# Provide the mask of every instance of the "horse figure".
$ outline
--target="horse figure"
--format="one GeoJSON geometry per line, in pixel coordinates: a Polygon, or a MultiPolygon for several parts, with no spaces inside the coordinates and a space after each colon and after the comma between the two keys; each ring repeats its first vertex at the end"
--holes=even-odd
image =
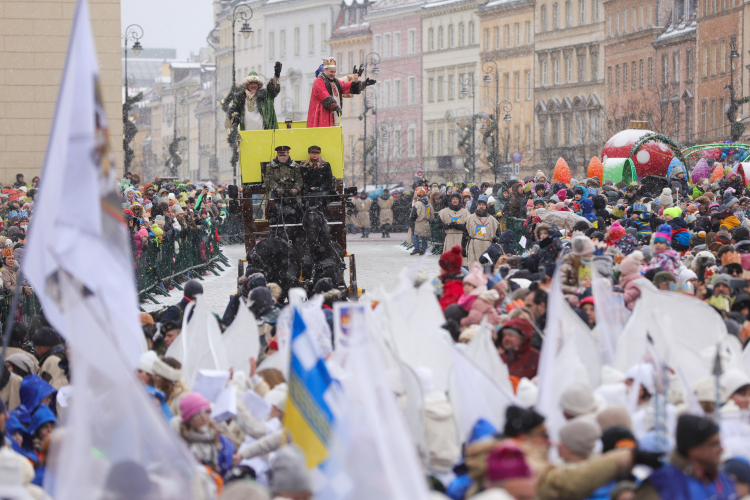
{"type": "Polygon", "coordinates": [[[247,257],[248,268],[253,267],[262,270],[267,282],[277,283],[282,289],[282,295],[278,301],[282,302],[287,296],[289,289],[300,286],[299,275],[299,259],[294,247],[288,240],[278,237],[269,237],[259,241],[247,257]]]}
{"type": "Polygon", "coordinates": [[[301,258],[302,272],[305,278],[309,278],[313,285],[322,278],[327,277],[331,279],[336,287],[346,287],[343,275],[345,265],[343,251],[338,243],[332,240],[327,221],[322,212],[316,207],[311,207],[303,215],[302,224],[305,231],[305,243],[302,248],[301,258]]]}

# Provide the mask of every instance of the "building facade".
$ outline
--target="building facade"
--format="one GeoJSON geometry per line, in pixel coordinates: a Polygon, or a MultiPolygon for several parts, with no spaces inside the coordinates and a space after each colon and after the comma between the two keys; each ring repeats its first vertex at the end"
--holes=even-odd
{"type": "MultiPolygon", "coordinates": [[[[3,1],[0,11],[0,48],[0,177],[1,183],[14,182],[16,173],[23,173],[27,180],[41,173],[67,51],[76,1],[70,0],[41,4],[33,1],[3,1]]],[[[89,0],[89,7],[93,32],[100,65],[100,88],[110,127],[110,145],[118,169],[122,170],[122,105],[123,85],[121,64],[122,44],[120,37],[120,0],[89,0]]]]}
{"type": "Polygon", "coordinates": [[[537,125],[534,157],[535,167],[550,176],[558,157],[563,157],[570,167],[574,177],[582,178],[591,158],[601,153],[601,148],[606,139],[603,135],[604,102],[604,58],[601,44],[604,37],[604,19],[600,0],[537,0],[535,10],[535,114],[537,125]]]}

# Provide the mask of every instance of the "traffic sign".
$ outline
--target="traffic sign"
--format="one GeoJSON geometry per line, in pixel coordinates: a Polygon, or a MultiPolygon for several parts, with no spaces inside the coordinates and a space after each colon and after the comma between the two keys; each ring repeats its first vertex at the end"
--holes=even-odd
{"type": "Polygon", "coordinates": [[[512,160],[516,163],[520,163],[522,160],[522,155],[519,151],[515,151],[517,152],[512,153],[512,160]]]}

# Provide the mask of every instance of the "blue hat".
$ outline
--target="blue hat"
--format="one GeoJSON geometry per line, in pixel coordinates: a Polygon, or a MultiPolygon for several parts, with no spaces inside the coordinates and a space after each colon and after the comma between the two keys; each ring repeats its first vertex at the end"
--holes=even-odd
{"type": "Polygon", "coordinates": [[[41,406],[33,415],[31,424],[29,430],[30,435],[34,436],[41,426],[49,422],[53,422],[56,426],[57,421],[55,416],[52,411],[48,406],[41,406]]]}
{"type": "Polygon", "coordinates": [[[472,429],[469,439],[466,441],[469,443],[476,441],[488,436],[491,436],[497,433],[497,431],[495,427],[485,419],[480,418],[475,424],[472,429]]]}
{"type": "Polygon", "coordinates": [[[645,205],[643,204],[637,203],[632,206],[633,211],[636,212],[646,212],[648,211],[645,205]]]}
{"type": "Polygon", "coordinates": [[[481,202],[486,204],[488,203],[488,199],[487,196],[483,195],[482,195],[478,197],[478,202],[476,203],[480,203],[481,202]]]}

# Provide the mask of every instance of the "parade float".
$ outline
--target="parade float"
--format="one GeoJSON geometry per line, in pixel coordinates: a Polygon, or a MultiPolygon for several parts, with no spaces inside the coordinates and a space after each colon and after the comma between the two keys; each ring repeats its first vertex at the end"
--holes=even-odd
{"type": "Polygon", "coordinates": [[[628,129],[619,132],[611,137],[603,147],[601,156],[604,168],[604,178],[608,175],[613,179],[617,178],[625,182],[630,182],[626,179],[641,178],[653,175],[662,177],[666,176],[672,159],[676,157],[684,163],[684,158],[680,151],[681,147],[666,137],[655,133],[647,128],[647,122],[631,121],[628,129]],[[614,159],[629,159],[631,162],[607,162],[614,159]],[[633,168],[635,172],[626,172],[627,168],[633,168]],[[608,164],[610,170],[607,174],[608,164]]]}

